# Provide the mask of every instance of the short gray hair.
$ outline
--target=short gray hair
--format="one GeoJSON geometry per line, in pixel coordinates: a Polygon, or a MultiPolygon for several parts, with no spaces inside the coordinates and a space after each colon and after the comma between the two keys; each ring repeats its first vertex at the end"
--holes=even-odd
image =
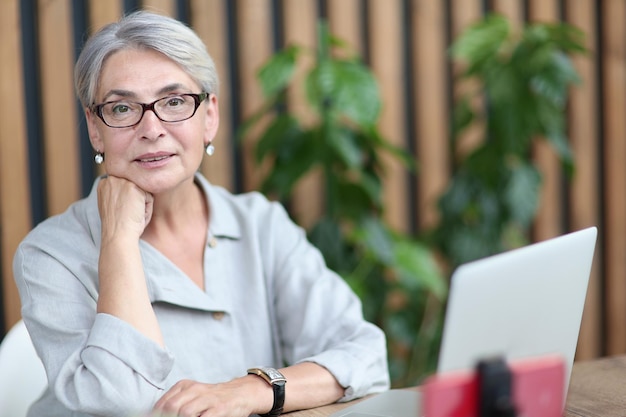
{"type": "Polygon", "coordinates": [[[161,53],[178,64],[193,79],[197,82],[205,92],[217,94],[219,81],[214,63],[207,51],[205,45],[195,32],[189,27],[176,19],[144,11],[137,11],[125,16],[115,23],[108,24],[89,38],[85,44],[75,65],[74,72],[74,83],[77,95],[83,106],[88,107],[94,104],[97,86],[105,60],[112,54],[122,50],[136,48],[153,50],[161,53]]]}

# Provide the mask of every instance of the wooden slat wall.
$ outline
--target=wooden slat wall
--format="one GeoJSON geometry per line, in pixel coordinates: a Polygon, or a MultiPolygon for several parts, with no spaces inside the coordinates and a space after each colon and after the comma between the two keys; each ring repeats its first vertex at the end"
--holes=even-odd
{"type": "MultiPolygon", "coordinates": [[[[141,7],[183,19],[195,28],[213,56],[221,77],[220,96],[221,129],[215,141],[216,155],[204,160],[201,170],[215,183],[237,192],[257,189],[262,170],[252,162],[252,142],[238,143],[233,136],[238,125],[261,105],[263,98],[254,74],[275,49],[288,43],[315,46],[317,17],[326,16],[333,34],[347,41],[369,64],[379,80],[384,103],[379,128],[389,140],[414,152],[419,172],[413,173],[391,164],[385,186],[386,217],[399,230],[414,231],[433,224],[438,215],[434,202],[449,180],[451,153],[448,143],[451,98],[469,86],[450,82],[455,70],[450,64],[446,47],[466,27],[492,9],[508,15],[518,28],[526,21],[567,21],[584,30],[590,55],[574,59],[584,83],[573,89],[568,111],[570,140],[577,157],[577,174],[570,183],[563,176],[552,150],[540,144],[533,151],[544,175],[541,208],[532,231],[537,241],[594,224],[601,229],[581,332],[578,359],[626,352],[626,145],[626,33],[624,27],[626,4],[623,0],[361,0],[147,0],[135,2],[141,7]]],[[[122,15],[132,2],[89,0],[79,10],[71,0],[0,1],[0,233],[1,310],[4,314],[0,334],[20,318],[19,301],[12,277],[11,263],[16,246],[32,226],[46,217],[60,212],[86,192],[98,170],[93,165],[71,82],[71,71],[79,46],[74,41],[97,29],[122,15]],[[34,115],[39,119],[36,126],[26,124],[34,115]],[[35,56],[35,64],[24,57],[35,56]],[[36,91],[34,98],[24,92],[36,91]],[[31,27],[36,36],[27,36],[31,27]]],[[[306,227],[323,211],[319,177],[314,173],[301,183],[289,207],[294,217],[306,227]]],[[[292,90],[289,97],[289,107],[310,122],[302,91],[292,90]]],[[[470,131],[462,142],[466,149],[476,144],[477,136],[470,131]]],[[[297,76],[302,78],[306,61],[297,76]]]]}

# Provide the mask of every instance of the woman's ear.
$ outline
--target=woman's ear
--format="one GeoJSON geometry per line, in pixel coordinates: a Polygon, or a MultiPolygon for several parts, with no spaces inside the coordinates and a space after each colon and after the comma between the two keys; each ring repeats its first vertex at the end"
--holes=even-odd
{"type": "Polygon", "coordinates": [[[204,142],[205,146],[213,141],[217,133],[219,125],[219,113],[218,100],[216,95],[210,94],[206,104],[205,125],[205,129],[204,142]]]}
{"type": "Polygon", "coordinates": [[[84,111],[86,120],[89,137],[93,149],[99,152],[104,152],[104,145],[97,126],[97,118],[98,118],[92,110],[86,107],[84,111]]]}

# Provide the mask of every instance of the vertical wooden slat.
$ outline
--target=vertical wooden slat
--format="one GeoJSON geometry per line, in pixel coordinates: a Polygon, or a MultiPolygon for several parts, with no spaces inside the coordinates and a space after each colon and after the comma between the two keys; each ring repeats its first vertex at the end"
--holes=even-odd
{"type": "Polygon", "coordinates": [[[20,301],[13,278],[12,267],[13,256],[19,243],[31,228],[31,216],[28,179],[27,142],[24,111],[25,107],[23,92],[23,75],[20,33],[19,0],[0,1],[0,95],[2,99],[0,103],[0,220],[1,280],[3,297],[1,301],[5,316],[5,328],[9,328],[20,319],[20,301]]]}
{"type": "MultiPolygon", "coordinates": [[[[265,63],[272,53],[272,37],[271,28],[273,24],[271,13],[271,2],[267,0],[242,0],[237,3],[238,42],[237,49],[238,59],[240,66],[238,76],[242,98],[240,111],[243,119],[250,117],[254,111],[258,110],[264,101],[263,95],[255,75],[261,66],[265,63]]],[[[250,138],[242,144],[243,156],[243,185],[245,190],[255,190],[259,188],[262,169],[257,167],[253,159],[253,149],[255,144],[254,135],[261,130],[261,125],[257,125],[257,130],[250,133],[250,138]]]]}
{"type": "Polygon", "coordinates": [[[190,4],[191,18],[191,25],[204,42],[210,55],[213,59],[220,79],[218,98],[220,117],[220,126],[213,143],[217,152],[211,157],[205,156],[200,171],[214,184],[222,186],[233,191],[235,174],[233,164],[233,151],[234,147],[232,142],[236,140],[232,126],[233,115],[231,109],[232,102],[231,79],[233,75],[233,69],[229,66],[230,60],[230,53],[227,38],[227,0],[208,1],[202,0],[192,0],[190,4]]]}
{"type": "Polygon", "coordinates": [[[605,133],[604,142],[605,193],[606,199],[605,222],[607,226],[604,232],[606,239],[606,285],[607,317],[607,354],[616,354],[626,352],[626,198],[626,165],[624,161],[626,154],[626,121],[624,114],[626,107],[626,71],[624,67],[626,60],[626,34],[624,20],[626,13],[626,3],[622,0],[607,0],[603,2],[601,30],[603,49],[602,55],[603,67],[603,77],[604,115],[602,121],[605,133]]]}
{"type": "MultiPolygon", "coordinates": [[[[403,61],[402,2],[398,0],[389,0],[385,2],[369,0],[370,16],[369,26],[371,47],[370,56],[372,69],[379,82],[382,105],[379,126],[380,131],[384,138],[396,146],[406,149],[406,116],[404,101],[405,86],[403,68],[403,61]]],[[[385,207],[385,217],[391,227],[397,230],[408,231],[408,211],[409,201],[407,197],[407,170],[392,159],[389,155],[385,154],[381,159],[385,167],[383,182],[384,186],[383,195],[385,207]]]]}
{"type": "MultiPolygon", "coordinates": [[[[562,219],[560,187],[561,181],[561,170],[557,155],[544,137],[542,141],[536,142],[533,148],[533,158],[542,176],[542,184],[540,192],[538,210],[533,229],[535,240],[543,240],[554,237],[565,232],[561,229],[562,219]]],[[[558,21],[558,7],[557,0],[530,0],[530,22],[551,22],[558,21]]]]}
{"type": "MultiPolygon", "coordinates": [[[[89,5],[88,9],[89,13],[89,18],[88,33],[83,34],[84,42],[88,39],[88,37],[102,28],[106,25],[112,23],[117,22],[123,14],[122,0],[117,0],[103,1],[97,0],[89,0],[89,5]]],[[[105,172],[103,165],[97,165],[95,169],[97,175],[103,175],[105,172]]],[[[84,117],[81,112],[81,122],[84,122],[84,117]]]]}
{"type": "Polygon", "coordinates": [[[491,11],[502,15],[508,18],[513,31],[520,31],[524,23],[524,2],[517,0],[491,0],[491,11]]]}
{"type": "MultiPolygon", "coordinates": [[[[566,21],[585,32],[585,44],[591,53],[587,56],[572,56],[575,67],[583,83],[571,90],[570,107],[568,114],[569,128],[568,133],[575,158],[576,170],[571,186],[571,197],[569,203],[571,211],[571,227],[575,230],[599,224],[599,194],[600,174],[598,164],[598,112],[596,75],[593,63],[593,57],[598,52],[593,50],[596,43],[596,30],[594,16],[594,0],[569,0],[566,7],[566,21]]],[[[601,354],[601,286],[600,267],[603,231],[601,229],[589,284],[577,351],[577,359],[591,359],[601,354]]]]}
{"type": "Polygon", "coordinates": [[[142,9],[159,14],[165,15],[167,16],[176,17],[175,14],[176,7],[175,0],[142,0],[142,9]]]}
{"type": "Polygon", "coordinates": [[[416,125],[417,139],[416,147],[418,154],[418,212],[420,216],[416,223],[422,228],[433,227],[438,217],[436,201],[443,191],[449,178],[448,115],[446,93],[446,44],[443,2],[424,0],[414,0],[412,21],[414,53],[415,89],[413,93],[417,107],[417,115],[412,115],[416,125]]]}
{"type": "Polygon", "coordinates": [[[461,33],[471,25],[475,23],[482,18],[481,4],[481,0],[451,0],[451,8],[445,12],[451,14],[452,34],[453,40],[457,38],[461,33]]]}
{"type": "Polygon", "coordinates": [[[333,35],[346,42],[353,48],[355,52],[362,56],[364,51],[360,28],[361,0],[327,0],[328,19],[330,31],[333,35]]]}
{"type": "Polygon", "coordinates": [[[89,0],[89,13],[90,33],[92,33],[109,23],[117,21],[123,12],[122,1],[118,0],[103,1],[99,0],[89,0]]]}
{"type": "Polygon", "coordinates": [[[66,0],[49,1],[39,0],[39,35],[41,66],[41,76],[44,142],[48,206],[48,214],[56,214],[65,210],[69,204],[80,197],[80,182],[78,160],[78,151],[79,147],[77,131],[77,125],[72,77],[74,60],[72,36],[70,32],[71,20],[70,2],[66,0]]]}
{"type": "MultiPolygon", "coordinates": [[[[452,0],[451,8],[449,11],[451,18],[452,42],[454,42],[468,27],[476,22],[482,17],[481,4],[481,0],[452,0]]],[[[460,137],[456,138],[458,149],[458,157],[463,157],[481,143],[484,137],[484,129],[480,126],[476,124],[467,129],[460,137]]],[[[460,97],[471,92],[478,91],[481,87],[476,80],[459,80],[454,82],[454,97],[460,97]]],[[[464,69],[463,64],[455,62],[453,66],[453,77],[457,77],[464,69]]],[[[484,100],[477,96],[473,101],[472,105],[479,110],[484,104],[484,100]]]]}
{"type": "MultiPolygon", "coordinates": [[[[316,47],[317,27],[317,9],[315,0],[291,0],[283,3],[284,28],[285,44],[294,44],[313,49],[316,47]]],[[[291,208],[294,218],[305,228],[311,227],[323,212],[323,180],[318,170],[312,172],[302,179],[294,191],[291,208]]],[[[304,82],[306,73],[314,63],[312,54],[302,55],[297,72],[294,77],[294,83],[288,92],[288,103],[290,111],[306,126],[315,122],[315,117],[306,101],[304,82]]]]}
{"type": "Polygon", "coordinates": [[[512,26],[515,30],[519,29],[523,23],[523,10],[524,2],[517,0],[491,0],[491,8],[493,12],[502,14],[510,19],[512,26]]]}

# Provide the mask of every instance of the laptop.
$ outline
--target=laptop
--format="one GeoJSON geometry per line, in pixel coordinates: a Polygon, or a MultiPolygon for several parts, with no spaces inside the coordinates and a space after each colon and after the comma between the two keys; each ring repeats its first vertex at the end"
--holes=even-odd
{"type": "MultiPolygon", "coordinates": [[[[597,236],[597,227],[592,227],[465,264],[456,269],[452,274],[437,369],[438,373],[474,369],[479,359],[500,356],[508,360],[558,354],[565,360],[565,391],[567,392],[577,344],[597,236]]],[[[393,389],[364,400],[334,413],[330,417],[412,417],[420,415],[420,394],[415,390],[393,389]]]]}

